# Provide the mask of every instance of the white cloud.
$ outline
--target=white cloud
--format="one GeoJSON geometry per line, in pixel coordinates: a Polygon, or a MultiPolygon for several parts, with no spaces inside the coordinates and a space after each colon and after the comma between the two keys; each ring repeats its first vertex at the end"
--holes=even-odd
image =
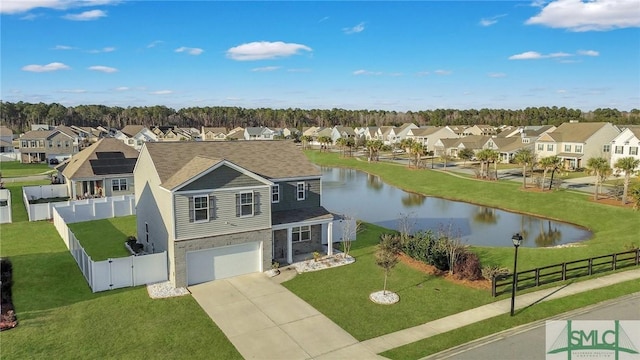
{"type": "Polygon", "coordinates": [[[350,34],[359,33],[365,30],[365,26],[364,28],[365,23],[363,21],[355,26],[348,28],[344,28],[342,29],[345,34],[350,34]]]}
{"type": "Polygon", "coordinates": [[[376,76],[384,74],[381,72],[375,72],[362,69],[352,72],[354,73],[352,74],[356,76],[363,75],[374,75],[376,76]]]}
{"type": "Polygon", "coordinates": [[[25,20],[29,21],[34,20],[39,17],[43,15],[39,14],[33,14],[31,13],[19,18],[21,19],[19,20],[25,20]]]}
{"type": "Polygon", "coordinates": [[[102,53],[107,53],[115,51],[117,49],[114,47],[104,47],[106,48],[90,50],[88,52],[93,54],[102,53]]]}
{"type": "Polygon", "coordinates": [[[276,66],[267,66],[265,67],[254,68],[250,70],[253,72],[268,72],[275,71],[281,68],[282,67],[276,66]]]}
{"type": "Polygon", "coordinates": [[[166,95],[171,94],[174,92],[170,90],[160,90],[158,91],[154,91],[149,94],[154,95],[166,95]]]}
{"type": "Polygon", "coordinates": [[[487,27],[493,25],[497,23],[499,18],[506,16],[506,14],[500,14],[502,15],[498,15],[488,18],[482,18],[479,23],[482,26],[487,27]]]}
{"type": "Polygon", "coordinates": [[[130,90],[130,88],[125,86],[123,86],[115,88],[116,91],[126,91],[130,90]]]}
{"type": "Polygon", "coordinates": [[[48,72],[60,70],[67,70],[71,68],[63,63],[58,62],[54,62],[46,65],[36,65],[38,64],[27,65],[22,68],[23,71],[36,72],[48,72]]]}
{"type": "Polygon", "coordinates": [[[77,14],[68,14],[63,16],[64,19],[75,21],[89,21],[96,20],[100,18],[108,16],[106,12],[102,10],[90,10],[77,14]]]}
{"type": "Polygon", "coordinates": [[[329,16],[326,16],[322,18],[318,21],[320,23],[325,21],[329,19],[329,16]]]}
{"type": "Polygon", "coordinates": [[[503,78],[507,76],[507,74],[503,73],[489,73],[488,76],[492,78],[503,78]]]}
{"type": "Polygon", "coordinates": [[[181,47],[174,50],[178,53],[186,52],[187,54],[196,56],[201,54],[205,51],[203,49],[199,48],[183,47],[181,47]]]}
{"type": "Polygon", "coordinates": [[[91,66],[87,69],[94,71],[97,71],[107,73],[113,73],[118,71],[118,69],[111,67],[103,66],[97,65],[99,66],[91,66]]]}
{"type": "Polygon", "coordinates": [[[426,76],[430,74],[428,71],[419,71],[421,72],[417,72],[416,75],[422,77],[422,76],[426,76]]]}
{"type": "Polygon", "coordinates": [[[149,48],[153,48],[165,42],[158,40],[152,42],[145,47],[149,48]]]}
{"type": "Polygon", "coordinates": [[[37,8],[46,8],[60,10],[83,7],[107,5],[120,3],[123,0],[21,0],[4,0],[0,2],[0,13],[11,14],[24,13],[37,8]]]}
{"type": "Polygon", "coordinates": [[[557,92],[555,93],[562,94],[563,94],[567,92],[565,89],[559,89],[555,91],[557,92]]]}
{"type": "Polygon", "coordinates": [[[67,90],[62,90],[59,92],[66,93],[71,93],[76,94],[87,93],[87,90],[83,89],[65,89],[67,90]]]}
{"type": "Polygon", "coordinates": [[[57,45],[52,49],[55,50],[70,50],[74,49],[73,47],[64,45],[57,45]]]}
{"type": "Polygon", "coordinates": [[[528,19],[525,23],[529,25],[535,24],[547,26],[553,28],[565,28],[571,31],[581,32],[586,31],[606,31],[621,28],[640,27],[640,7],[637,0],[592,0],[588,1],[578,0],[559,0],[548,3],[539,14],[528,19]]]}
{"type": "Polygon", "coordinates": [[[507,59],[512,60],[531,60],[549,58],[555,58],[568,57],[573,55],[563,52],[559,52],[547,54],[546,55],[535,51],[529,51],[511,56],[507,59]]]}
{"type": "Polygon", "coordinates": [[[438,69],[440,70],[435,70],[434,73],[438,75],[448,75],[452,74],[452,71],[448,70],[444,70],[438,69]]]}
{"type": "Polygon", "coordinates": [[[594,50],[580,50],[576,53],[579,55],[596,57],[599,56],[599,52],[594,50]]]}
{"type": "Polygon", "coordinates": [[[268,59],[272,59],[290,56],[298,54],[301,50],[308,51],[312,51],[312,49],[305,45],[293,43],[285,43],[280,41],[276,42],[269,42],[263,41],[261,42],[255,42],[247,43],[231,48],[227,51],[227,57],[234,60],[243,61],[259,60],[268,59]]]}

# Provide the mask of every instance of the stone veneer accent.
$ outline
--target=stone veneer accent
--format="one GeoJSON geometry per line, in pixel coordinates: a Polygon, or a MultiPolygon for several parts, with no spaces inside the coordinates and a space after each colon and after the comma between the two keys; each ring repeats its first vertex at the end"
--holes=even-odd
{"type": "Polygon", "coordinates": [[[187,287],[187,275],[186,256],[187,252],[239,244],[253,242],[262,242],[262,261],[263,271],[271,269],[272,239],[272,233],[271,229],[258,230],[231,234],[203,238],[175,241],[174,248],[175,268],[169,269],[170,273],[170,279],[175,287],[187,287]]]}

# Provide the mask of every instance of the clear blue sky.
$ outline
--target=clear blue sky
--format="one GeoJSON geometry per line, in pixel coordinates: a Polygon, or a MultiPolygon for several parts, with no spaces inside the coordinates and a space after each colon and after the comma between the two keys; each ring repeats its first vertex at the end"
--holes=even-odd
{"type": "Polygon", "coordinates": [[[543,106],[562,106],[587,110],[609,107],[627,110],[640,107],[640,2],[636,0],[582,0],[465,2],[461,1],[364,2],[320,1],[263,2],[63,0],[1,0],[1,100],[56,103],[65,105],[102,104],[109,106],[140,106],[163,105],[177,109],[194,106],[236,106],[248,108],[332,108],[413,111],[440,108],[519,108],[543,106]]]}

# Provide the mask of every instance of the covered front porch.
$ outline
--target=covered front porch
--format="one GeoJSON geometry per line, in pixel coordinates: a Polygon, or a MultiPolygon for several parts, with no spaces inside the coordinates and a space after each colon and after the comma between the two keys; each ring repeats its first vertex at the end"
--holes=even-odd
{"type": "Polygon", "coordinates": [[[562,153],[561,153],[557,155],[562,161],[562,167],[565,169],[569,170],[573,170],[584,167],[583,166],[582,161],[582,154],[562,153]]]}
{"type": "Polygon", "coordinates": [[[333,225],[334,215],[322,207],[315,208],[287,210],[272,213],[272,259],[282,265],[287,264],[292,264],[296,260],[300,260],[300,256],[313,256],[314,252],[329,255],[333,255],[333,225]]]}

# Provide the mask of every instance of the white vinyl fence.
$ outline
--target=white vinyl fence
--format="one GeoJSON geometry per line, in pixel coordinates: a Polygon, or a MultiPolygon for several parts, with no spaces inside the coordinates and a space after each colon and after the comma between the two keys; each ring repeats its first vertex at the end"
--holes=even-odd
{"type": "Polygon", "coordinates": [[[7,189],[0,189],[0,223],[12,223],[11,202],[11,192],[7,189]]]}
{"type": "Polygon", "coordinates": [[[72,255],[93,292],[103,291],[164,281],[168,281],[167,252],[153,254],[111,259],[100,261],[94,261],[88,255],[67,225],[67,221],[59,210],[65,208],[52,207],[54,225],[72,255]]]}
{"type": "Polygon", "coordinates": [[[67,190],[66,185],[62,184],[57,185],[27,186],[23,188],[23,199],[28,212],[29,221],[36,221],[49,219],[53,219],[53,208],[59,208],[59,211],[68,223],[80,222],[113,217],[135,215],[135,199],[134,195],[125,195],[90,199],[34,204],[29,204],[29,200],[49,198],[67,197],[67,190]]]}

